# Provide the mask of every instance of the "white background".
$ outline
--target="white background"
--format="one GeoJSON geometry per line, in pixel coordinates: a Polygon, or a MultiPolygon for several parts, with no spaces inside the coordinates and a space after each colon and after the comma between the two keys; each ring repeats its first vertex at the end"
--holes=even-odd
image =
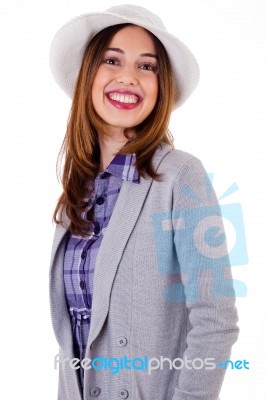
{"type": "MultiPolygon", "coordinates": [[[[48,289],[48,268],[54,227],[51,222],[53,209],[60,192],[55,170],[56,159],[65,131],[70,101],[53,80],[48,65],[49,47],[53,36],[63,23],[81,13],[103,10],[122,1],[89,2],[84,0],[44,1],[34,0],[0,2],[0,60],[1,144],[0,150],[1,194],[1,251],[0,255],[1,265],[0,289],[1,301],[1,359],[1,399],[57,399],[57,372],[53,368],[53,359],[58,350],[50,319],[48,289]]],[[[248,265],[233,267],[234,277],[246,283],[248,290],[247,297],[237,299],[241,330],[238,342],[234,345],[231,358],[250,361],[250,370],[228,370],[221,393],[221,399],[249,400],[266,398],[264,370],[266,326],[263,296],[265,292],[265,178],[265,147],[263,143],[266,124],[266,59],[265,48],[266,26],[266,6],[264,0],[167,0],[156,2],[149,0],[134,0],[134,4],[145,6],[161,16],[168,30],[183,40],[196,56],[201,68],[201,83],[188,102],[173,114],[171,125],[176,147],[194,154],[201,159],[207,171],[215,173],[214,186],[219,197],[235,181],[240,189],[220,203],[242,203],[249,258],[248,265]]]]}

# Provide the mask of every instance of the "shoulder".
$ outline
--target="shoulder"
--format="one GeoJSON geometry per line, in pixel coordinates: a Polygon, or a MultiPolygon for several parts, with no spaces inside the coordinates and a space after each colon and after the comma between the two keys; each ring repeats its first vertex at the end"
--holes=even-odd
{"type": "Polygon", "coordinates": [[[171,191],[175,205],[179,207],[189,207],[210,204],[217,204],[217,199],[209,175],[205,169],[201,160],[192,154],[178,149],[174,149],[167,145],[162,145],[161,158],[156,172],[162,173],[162,180],[164,181],[157,184],[156,189],[162,191],[165,195],[171,191]]]}
{"type": "Polygon", "coordinates": [[[157,171],[166,175],[167,180],[177,179],[181,179],[182,177],[199,173],[200,174],[206,174],[203,164],[199,158],[192,154],[175,148],[171,148],[171,146],[167,144],[161,144],[160,148],[157,151],[157,159],[159,159],[157,171]]]}

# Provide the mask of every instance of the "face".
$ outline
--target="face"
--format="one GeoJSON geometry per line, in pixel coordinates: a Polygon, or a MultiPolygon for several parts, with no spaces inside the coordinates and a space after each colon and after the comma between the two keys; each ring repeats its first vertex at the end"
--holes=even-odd
{"type": "Polygon", "coordinates": [[[95,76],[92,88],[92,99],[95,110],[100,117],[112,128],[122,132],[126,128],[132,128],[144,121],[151,112],[155,106],[158,94],[158,78],[157,74],[158,64],[156,49],[152,39],[144,29],[136,26],[128,26],[118,31],[111,41],[103,56],[102,62],[95,76]]]}

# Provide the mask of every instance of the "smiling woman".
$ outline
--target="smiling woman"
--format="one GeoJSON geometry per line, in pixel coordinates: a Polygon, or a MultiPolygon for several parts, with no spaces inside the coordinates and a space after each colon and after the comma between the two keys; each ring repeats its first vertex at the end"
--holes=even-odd
{"type": "Polygon", "coordinates": [[[174,94],[178,92],[178,88],[173,88],[173,78],[169,58],[163,46],[156,36],[143,28],[130,24],[118,24],[104,29],[93,37],[85,50],[74,92],[69,122],[61,154],[66,159],[62,182],[65,190],[59,200],[54,215],[56,222],[58,211],[62,212],[64,203],[71,222],[70,229],[73,234],[87,234],[88,221],[79,218],[79,214],[88,212],[87,201],[87,187],[88,177],[95,178],[96,174],[105,169],[111,162],[115,154],[136,154],[136,166],[141,177],[147,174],[155,179],[161,176],[155,171],[152,164],[152,157],[159,144],[163,142],[173,147],[172,136],[167,129],[172,109],[174,105],[174,94]],[[128,103],[117,101],[117,96],[126,92],[135,95],[136,103],[128,103]],[[150,65],[154,65],[154,71],[150,71],[150,65]],[[72,154],[77,154],[79,159],[73,158],[72,154]]]}
{"type": "Polygon", "coordinates": [[[210,367],[202,361],[210,359],[220,362],[229,358],[231,348],[238,335],[235,296],[224,234],[220,234],[224,241],[215,246],[215,257],[210,246],[218,241],[203,242],[211,220],[223,231],[222,219],[217,199],[200,161],[191,154],[175,149],[168,127],[171,112],[185,102],[197,85],[199,75],[198,64],[188,48],[168,32],[158,17],[142,7],[125,5],[113,7],[105,12],[85,14],[69,22],[58,31],[51,45],[50,60],[52,72],[58,84],[73,100],[61,155],[64,159],[62,183],[63,191],[54,213],[54,219],[57,224],[50,265],[50,300],[52,321],[59,348],[59,383],[58,400],[78,400],[96,397],[103,400],[127,399],[158,400],[218,400],[225,370],[210,367]],[[191,360],[193,368],[159,368],[151,374],[145,369],[125,367],[113,376],[110,368],[102,370],[83,368],[83,361],[96,359],[125,360],[145,359],[160,360],[163,356],[169,360],[191,360]],[[74,360],[67,365],[63,360],[74,360]],[[226,266],[226,281],[223,273],[226,266]]]}

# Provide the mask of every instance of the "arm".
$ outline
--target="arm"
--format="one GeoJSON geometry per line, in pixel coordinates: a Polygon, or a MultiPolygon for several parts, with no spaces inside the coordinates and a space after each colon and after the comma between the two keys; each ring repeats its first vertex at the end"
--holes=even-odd
{"type": "Polygon", "coordinates": [[[239,331],[237,324],[238,317],[235,305],[235,293],[233,284],[220,207],[206,172],[201,163],[196,157],[185,164],[175,181],[173,196],[173,208],[172,217],[174,233],[174,242],[178,260],[178,266],[183,285],[180,293],[176,293],[175,301],[185,301],[188,310],[187,331],[187,347],[182,358],[192,360],[196,358],[214,358],[215,369],[190,369],[182,368],[176,389],[172,400],[217,400],[225,374],[225,370],[218,367],[217,363],[225,361],[230,358],[231,348],[237,339],[239,331]]]}

